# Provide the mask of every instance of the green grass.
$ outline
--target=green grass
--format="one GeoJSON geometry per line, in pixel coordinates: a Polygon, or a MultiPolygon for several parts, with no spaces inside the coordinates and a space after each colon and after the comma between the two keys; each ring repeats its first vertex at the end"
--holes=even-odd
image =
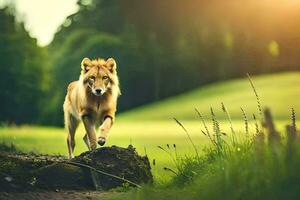
{"type": "MultiPolygon", "coordinates": [[[[194,110],[195,107],[199,109],[207,120],[210,120],[210,106],[214,107],[217,117],[221,122],[221,131],[228,132],[230,126],[226,119],[226,115],[221,111],[221,102],[224,102],[231,115],[236,132],[244,132],[243,119],[240,109],[242,105],[248,116],[251,130],[255,130],[252,118],[252,113],[257,113],[256,100],[251,87],[247,79],[239,79],[235,80],[212,84],[160,102],[142,107],[117,116],[117,120],[110,134],[106,145],[117,145],[126,147],[131,143],[135,146],[140,154],[145,154],[145,150],[151,161],[155,159],[157,164],[152,168],[157,179],[162,180],[170,179],[169,173],[164,172],[162,168],[166,166],[174,168],[170,158],[156,146],[160,145],[164,147],[168,144],[176,144],[178,153],[182,155],[190,155],[194,152],[184,132],[171,118],[175,117],[180,120],[188,130],[197,147],[200,151],[209,144],[208,139],[200,132],[203,128],[201,123],[194,110]]],[[[296,72],[292,72],[252,77],[255,84],[263,104],[271,106],[278,123],[277,124],[278,128],[282,130],[287,122],[290,115],[290,108],[294,107],[297,113],[300,107],[300,73],[296,72]]],[[[62,128],[29,126],[13,127],[6,127],[4,126],[0,128],[0,141],[11,142],[22,150],[53,154],[67,154],[66,141],[66,133],[62,128]]],[[[76,142],[75,155],[87,150],[82,140],[84,131],[81,125],[76,136],[76,142]]],[[[210,122],[209,127],[213,128],[210,122]]]]}
{"type": "Polygon", "coordinates": [[[157,185],[146,185],[140,189],[131,189],[129,192],[116,194],[104,199],[115,200],[129,200],[133,199],[140,200],[151,200],[153,199],[166,200],[172,199],[177,200],[193,200],[197,199],[204,200],[237,200],[241,199],[250,200],[259,200],[270,199],[274,200],[293,199],[299,199],[300,191],[300,155],[299,140],[292,145],[286,146],[282,140],[280,145],[269,146],[261,144],[257,149],[255,145],[251,146],[240,143],[239,150],[234,149],[228,150],[223,150],[224,156],[220,156],[214,151],[209,151],[200,158],[190,157],[185,159],[185,163],[182,164],[183,170],[189,175],[189,179],[180,174],[176,176],[171,183],[163,186],[157,185]],[[286,151],[290,146],[293,151],[286,151]]]}
{"type": "MultiPolygon", "coordinates": [[[[234,141],[227,139],[235,133],[226,131],[226,134],[220,134],[218,127],[222,122],[214,118],[215,129],[210,133],[216,135],[211,143],[214,144],[200,155],[196,154],[182,158],[176,159],[177,166],[175,171],[175,175],[170,182],[162,185],[156,184],[149,184],[145,185],[141,188],[134,188],[124,193],[115,194],[104,199],[111,200],[146,200],[157,199],[162,200],[175,199],[193,200],[197,199],[206,200],[237,200],[241,199],[250,200],[258,200],[271,199],[275,200],[292,199],[299,199],[300,191],[300,173],[299,169],[300,165],[300,133],[297,128],[296,116],[294,112],[290,112],[291,120],[285,124],[291,126],[287,129],[278,133],[278,129],[274,128],[274,122],[272,118],[265,109],[264,112],[263,126],[259,126],[258,131],[251,129],[249,130],[251,137],[240,137],[234,141]]],[[[238,133],[245,135],[245,130],[238,133]]],[[[237,125],[234,120],[233,125],[237,125]]]]}
{"type": "MultiPolygon", "coordinates": [[[[250,115],[257,110],[256,105],[256,99],[251,87],[247,78],[211,84],[182,94],[156,103],[138,108],[120,115],[120,119],[133,120],[138,120],[142,121],[147,120],[164,120],[176,117],[182,120],[195,120],[194,108],[198,108],[205,115],[209,116],[209,107],[212,107],[216,109],[216,115],[225,120],[225,115],[221,115],[220,103],[223,102],[229,110],[233,119],[239,119],[243,118],[239,107],[243,107],[247,114],[250,115]]],[[[282,73],[267,75],[256,76],[252,77],[254,83],[262,104],[271,107],[276,119],[288,119],[290,108],[293,107],[300,113],[300,72],[289,72],[287,73],[282,73]]]]}

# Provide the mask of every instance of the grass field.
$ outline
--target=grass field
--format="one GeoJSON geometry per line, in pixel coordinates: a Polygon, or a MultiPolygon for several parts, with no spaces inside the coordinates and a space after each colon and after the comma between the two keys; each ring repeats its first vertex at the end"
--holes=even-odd
{"type": "MultiPolygon", "coordinates": [[[[158,102],[158,103],[138,108],[120,115],[122,119],[131,120],[167,120],[176,117],[182,120],[195,120],[195,116],[194,108],[198,108],[204,115],[209,115],[209,108],[212,107],[216,109],[216,115],[221,119],[225,119],[225,115],[221,113],[220,104],[222,101],[227,106],[233,119],[241,119],[240,107],[243,107],[246,112],[250,115],[257,110],[256,105],[256,98],[254,94],[247,78],[241,79],[211,84],[185,93],[181,95],[158,102]]],[[[300,111],[300,72],[290,72],[284,73],[256,76],[252,78],[259,96],[263,105],[271,107],[276,119],[286,119],[289,115],[291,107],[295,107],[296,111],[300,111]]]]}
{"type": "Polygon", "coordinates": [[[294,120],[286,133],[274,131],[273,127],[274,121],[265,114],[266,124],[264,129],[259,128],[259,132],[253,137],[244,137],[244,141],[232,142],[226,142],[226,137],[218,131],[214,132],[218,139],[214,140],[214,146],[199,156],[195,155],[186,157],[178,162],[176,173],[170,181],[162,185],[154,184],[150,184],[144,185],[140,188],[131,188],[127,192],[116,193],[103,199],[112,200],[150,200],[154,199],[167,200],[171,199],[178,200],[193,200],[197,199],[206,200],[238,200],[242,199],[247,200],[261,200],[270,199],[274,200],[293,199],[299,199],[300,174],[299,169],[300,165],[299,130],[297,133],[297,124],[294,120]],[[287,136],[284,138],[280,136],[287,136]]]}
{"type": "MultiPolygon", "coordinates": [[[[198,108],[204,115],[207,120],[210,121],[210,107],[214,108],[217,117],[220,121],[222,132],[229,132],[229,123],[226,119],[226,115],[222,111],[220,102],[224,102],[228,109],[234,122],[235,132],[244,131],[243,118],[240,108],[241,106],[245,110],[248,116],[250,124],[250,128],[254,129],[252,114],[258,115],[255,96],[247,79],[239,79],[234,80],[212,84],[160,102],[135,109],[117,116],[117,120],[115,125],[110,133],[107,145],[112,145],[127,146],[132,143],[141,155],[147,153],[151,161],[155,158],[157,165],[152,167],[155,175],[161,179],[165,179],[166,174],[161,172],[164,166],[172,167],[171,159],[156,146],[160,145],[166,147],[167,144],[176,144],[177,150],[181,155],[188,154],[192,154],[193,150],[183,130],[171,119],[175,117],[181,121],[187,129],[199,149],[203,149],[209,142],[201,133],[202,125],[193,108],[198,108]]],[[[271,106],[279,129],[283,130],[284,126],[289,120],[291,107],[295,107],[296,113],[300,111],[300,72],[292,72],[288,73],[284,73],[252,77],[263,105],[271,106]]],[[[0,141],[11,142],[21,149],[27,151],[33,151],[41,153],[62,154],[66,155],[67,151],[66,144],[66,133],[62,128],[30,126],[10,127],[0,127],[0,141]]],[[[81,125],[76,137],[76,143],[75,154],[79,154],[86,149],[82,140],[84,131],[81,125]]]]}

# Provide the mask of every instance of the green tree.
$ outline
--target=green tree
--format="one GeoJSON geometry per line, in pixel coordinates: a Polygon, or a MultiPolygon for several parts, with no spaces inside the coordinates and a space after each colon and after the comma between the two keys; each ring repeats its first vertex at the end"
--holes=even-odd
{"type": "Polygon", "coordinates": [[[45,91],[47,86],[45,82],[46,78],[45,71],[47,68],[46,50],[37,46],[37,41],[29,36],[22,23],[16,21],[15,17],[11,14],[10,9],[6,8],[0,10],[0,92],[0,97],[1,101],[0,108],[1,112],[0,121],[11,123],[27,123],[38,122],[43,105],[41,100],[45,94],[45,91]]]}

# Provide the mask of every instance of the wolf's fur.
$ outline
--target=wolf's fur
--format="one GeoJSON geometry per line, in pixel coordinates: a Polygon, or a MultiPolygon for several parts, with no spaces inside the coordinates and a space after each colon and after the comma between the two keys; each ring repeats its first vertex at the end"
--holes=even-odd
{"type": "Polygon", "coordinates": [[[63,107],[64,111],[65,126],[68,131],[67,143],[69,152],[69,157],[72,158],[75,145],[75,139],[74,141],[75,132],[80,121],[82,119],[86,132],[84,138],[83,138],[89,149],[96,149],[97,144],[96,129],[100,126],[101,133],[98,142],[101,146],[105,143],[106,137],[114,121],[117,103],[117,99],[120,93],[118,76],[116,70],[116,63],[114,59],[110,58],[106,60],[100,59],[91,60],[88,58],[84,58],[81,63],[81,74],[78,81],[74,81],[69,84],[63,107]]]}

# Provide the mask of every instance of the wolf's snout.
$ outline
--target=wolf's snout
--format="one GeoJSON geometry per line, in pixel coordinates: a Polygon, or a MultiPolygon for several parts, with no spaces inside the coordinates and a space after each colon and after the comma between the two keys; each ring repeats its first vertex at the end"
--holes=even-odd
{"type": "Polygon", "coordinates": [[[102,90],[100,89],[95,89],[96,94],[99,95],[101,94],[102,90]]]}

